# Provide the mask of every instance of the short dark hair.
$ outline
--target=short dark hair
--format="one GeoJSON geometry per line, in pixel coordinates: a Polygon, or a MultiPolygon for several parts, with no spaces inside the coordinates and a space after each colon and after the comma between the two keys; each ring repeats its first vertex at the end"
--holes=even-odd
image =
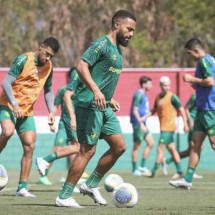
{"type": "Polygon", "coordinates": [[[135,21],[136,23],[136,18],[133,14],[128,11],[124,10],[119,10],[116,12],[115,13],[112,18],[112,28],[117,20],[121,18],[122,19],[129,18],[135,21]]]}
{"type": "Polygon", "coordinates": [[[68,80],[70,80],[72,76],[72,74],[76,69],[76,67],[71,67],[69,71],[68,72],[68,80]]]}
{"type": "Polygon", "coordinates": [[[139,81],[140,86],[142,86],[143,83],[147,83],[148,81],[152,81],[152,79],[151,78],[146,76],[142,76],[139,81]]]}
{"type": "Polygon", "coordinates": [[[201,40],[197,38],[193,38],[189,40],[185,43],[185,49],[192,50],[196,48],[200,48],[204,49],[204,45],[201,41],[201,40]]]}
{"type": "Polygon", "coordinates": [[[60,47],[59,43],[57,39],[52,37],[48,37],[50,38],[47,38],[44,40],[42,44],[44,44],[44,45],[49,47],[52,48],[55,53],[57,53],[59,51],[60,47]]]}

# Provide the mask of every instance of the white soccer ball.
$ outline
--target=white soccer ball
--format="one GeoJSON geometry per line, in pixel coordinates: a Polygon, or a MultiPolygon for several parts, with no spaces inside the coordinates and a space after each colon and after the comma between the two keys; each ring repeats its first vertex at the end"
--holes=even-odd
{"type": "Polygon", "coordinates": [[[115,206],[119,208],[131,208],[135,206],[137,204],[138,200],[138,194],[136,188],[131,184],[127,183],[123,183],[116,186],[112,193],[112,201],[115,206]]]}
{"type": "Polygon", "coordinates": [[[106,190],[106,191],[111,192],[113,191],[116,186],[124,182],[122,178],[122,177],[117,174],[110,174],[105,178],[104,182],[104,186],[106,190]]]}
{"type": "Polygon", "coordinates": [[[0,164],[0,190],[2,190],[6,185],[8,181],[8,175],[6,170],[4,166],[0,164]]]}

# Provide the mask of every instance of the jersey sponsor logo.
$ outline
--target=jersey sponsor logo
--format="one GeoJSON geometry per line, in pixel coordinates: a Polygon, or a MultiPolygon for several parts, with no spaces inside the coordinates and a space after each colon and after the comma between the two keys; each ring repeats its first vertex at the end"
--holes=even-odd
{"type": "Polygon", "coordinates": [[[109,70],[110,71],[114,73],[119,74],[121,73],[121,69],[113,68],[115,67],[110,67],[109,70]]]}
{"type": "Polygon", "coordinates": [[[101,48],[106,44],[107,40],[108,39],[104,39],[104,40],[100,42],[98,46],[96,47],[95,52],[98,53],[101,48]]]}
{"type": "Polygon", "coordinates": [[[95,132],[92,132],[90,136],[91,138],[91,139],[95,140],[98,139],[99,135],[95,132]]]}

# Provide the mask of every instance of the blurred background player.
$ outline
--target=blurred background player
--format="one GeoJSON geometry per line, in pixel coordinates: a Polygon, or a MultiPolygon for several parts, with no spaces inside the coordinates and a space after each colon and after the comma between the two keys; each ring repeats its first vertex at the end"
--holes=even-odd
{"type": "Polygon", "coordinates": [[[141,117],[145,116],[149,111],[149,101],[147,95],[147,91],[151,90],[152,85],[152,81],[150,77],[142,76],[139,81],[140,86],[141,88],[137,90],[134,94],[132,101],[131,109],[130,114],[130,121],[132,125],[133,129],[133,140],[132,161],[132,174],[135,176],[141,176],[143,171],[144,172],[149,172],[148,168],[146,166],[146,160],[154,143],[153,137],[146,126],[145,121],[143,121],[141,117]],[[139,150],[141,145],[141,143],[144,139],[146,143],[147,144],[143,151],[141,163],[139,167],[137,167],[137,163],[139,150]]]}
{"type": "MultiPolygon", "coordinates": [[[[188,148],[184,151],[179,152],[179,155],[181,159],[188,157],[190,155],[190,151],[193,144],[194,144],[192,138],[194,121],[195,119],[197,110],[196,109],[196,93],[193,93],[187,102],[185,106],[185,111],[187,116],[189,129],[188,138],[188,148]]],[[[164,158],[163,163],[163,173],[164,175],[168,175],[168,165],[173,162],[173,158],[171,157],[168,158],[164,158]]],[[[193,178],[200,179],[204,177],[195,173],[193,176],[193,178]]]]}
{"type": "Polygon", "coordinates": [[[54,96],[52,88],[52,79],[53,71],[51,59],[59,51],[59,42],[54,38],[51,37],[46,39],[40,44],[39,49],[35,52],[27,52],[17,57],[14,61],[2,84],[3,91],[0,97],[0,122],[2,131],[0,137],[0,152],[2,152],[8,141],[14,133],[15,128],[22,143],[23,150],[23,154],[21,162],[21,169],[18,188],[16,194],[17,196],[28,197],[36,197],[27,190],[27,185],[32,163],[33,154],[36,137],[36,128],[34,118],[33,106],[44,87],[44,94],[49,113],[48,119],[50,124],[54,124],[54,96]]]}
{"type": "MultiPolygon", "coordinates": [[[[44,160],[49,163],[48,164],[48,168],[46,168],[45,173],[44,175],[39,178],[38,182],[41,184],[48,185],[52,185],[51,181],[48,178],[48,174],[52,164],[53,164],[53,161],[60,158],[57,152],[62,150],[67,151],[65,150],[70,150],[72,151],[70,147],[66,147],[72,143],[68,140],[64,121],[69,121],[66,119],[70,118],[66,105],[64,101],[64,96],[67,89],[68,84],[64,86],[59,89],[54,102],[54,114],[56,114],[59,107],[61,106],[61,114],[58,126],[58,130],[55,137],[54,146],[51,154],[42,158],[44,160]]],[[[76,68],[72,67],[68,73],[67,78],[67,84],[71,80],[71,82],[76,82],[78,74],[77,76],[76,68]]],[[[72,161],[73,161],[75,154],[72,154],[68,156],[68,167],[70,166],[72,161]]],[[[54,125],[50,125],[50,130],[53,132],[57,131],[54,125]]],[[[69,101],[67,102],[71,102],[71,99],[75,91],[71,91],[71,95],[69,97],[69,101]]],[[[83,173],[82,177],[88,177],[87,173],[83,173]]],[[[64,182],[66,178],[61,178],[60,182],[64,182]]],[[[80,183],[85,181],[83,180],[78,180],[80,181],[80,183]]]]}
{"type": "Polygon", "coordinates": [[[183,179],[169,181],[169,185],[176,187],[190,189],[192,188],[192,182],[195,171],[200,159],[201,150],[203,142],[206,136],[208,136],[212,149],[215,150],[215,87],[215,58],[209,54],[205,52],[203,43],[197,38],[193,38],[186,42],[185,47],[187,53],[188,53],[192,60],[197,62],[195,77],[189,74],[185,74],[183,77],[184,82],[190,83],[195,86],[196,94],[196,102],[197,112],[196,117],[194,122],[193,133],[192,139],[194,143],[191,148],[188,167],[185,175],[183,179]]]}
{"type": "Polygon", "coordinates": [[[151,172],[142,174],[148,177],[153,177],[158,169],[162,163],[164,156],[164,152],[166,147],[172,156],[176,166],[177,173],[172,178],[179,178],[183,176],[183,171],[180,162],[180,158],[174,144],[174,136],[176,129],[176,124],[177,110],[181,115],[183,120],[184,126],[184,131],[186,132],[189,130],[187,122],[186,114],[184,109],[181,105],[179,98],[174,94],[170,92],[171,84],[169,77],[164,76],[160,78],[161,93],[156,97],[155,104],[153,110],[144,117],[147,117],[157,112],[160,123],[160,135],[159,144],[157,148],[157,156],[156,161],[153,168],[152,168],[151,172]]]}

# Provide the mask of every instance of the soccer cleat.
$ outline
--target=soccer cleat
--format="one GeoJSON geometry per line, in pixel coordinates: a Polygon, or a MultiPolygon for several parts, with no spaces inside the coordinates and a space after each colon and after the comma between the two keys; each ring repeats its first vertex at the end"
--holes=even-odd
{"type": "Polygon", "coordinates": [[[170,185],[176,188],[181,188],[190,190],[192,187],[192,183],[188,182],[183,178],[182,179],[170,181],[169,182],[170,185]]]}
{"type": "Polygon", "coordinates": [[[39,178],[38,182],[39,184],[48,185],[52,185],[52,184],[51,180],[50,182],[47,176],[43,176],[39,178]]]}
{"type": "Polygon", "coordinates": [[[166,162],[166,158],[163,158],[162,166],[162,170],[164,175],[168,175],[168,164],[166,162]]]}
{"type": "Polygon", "coordinates": [[[48,167],[50,164],[42,158],[36,158],[36,164],[38,168],[38,169],[42,176],[46,175],[45,174],[45,171],[48,167]]]}
{"type": "Polygon", "coordinates": [[[146,173],[151,171],[146,167],[140,167],[137,169],[141,172],[146,173]]]}
{"type": "Polygon", "coordinates": [[[183,173],[179,174],[181,173],[176,173],[172,176],[172,180],[181,179],[183,177],[183,173]]]}
{"type": "Polygon", "coordinates": [[[16,192],[16,196],[23,197],[36,197],[36,196],[30,193],[26,188],[24,188],[20,189],[20,190],[16,192]]]}
{"type": "Polygon", "coordinates": [[[204,177],[201,175],[199,175],[195,173],[193,175],[194,180],[195,179],[202,179],[204,177]]]}
{"type": "Polygon", "coordinates": [[[142,176],[141,170],[140,172],[137,168],[132,174],[134,176],[142,176]]]}
{"type": "Polygon", "coordinates": [[[60,207],[65,207],[80,208],[84,208],[78,204],[75,200],[75,199],[71,197],[66,199],[60,199],[59,196],[56,198],[55,204],[60,207]]]}
{"type": "Polygon", "coordinates": [[[97,203],[101,205],[106,205],[108,204],[106,200],[102,197],[99,191],[98,187],[92,188],[89,187],[85,184],[87,183],[85,183],[81,185],[80,189],[80,193],[84,195],[87,195],[93,199],[95,203],[97,203]]]}
{"type": "Polygon", "coordinates": [[[142,175],[149,178],[153,178],[155,175],[153,172],[149,171],[150,172],[146,172],[142,173],[142,175]]]}

